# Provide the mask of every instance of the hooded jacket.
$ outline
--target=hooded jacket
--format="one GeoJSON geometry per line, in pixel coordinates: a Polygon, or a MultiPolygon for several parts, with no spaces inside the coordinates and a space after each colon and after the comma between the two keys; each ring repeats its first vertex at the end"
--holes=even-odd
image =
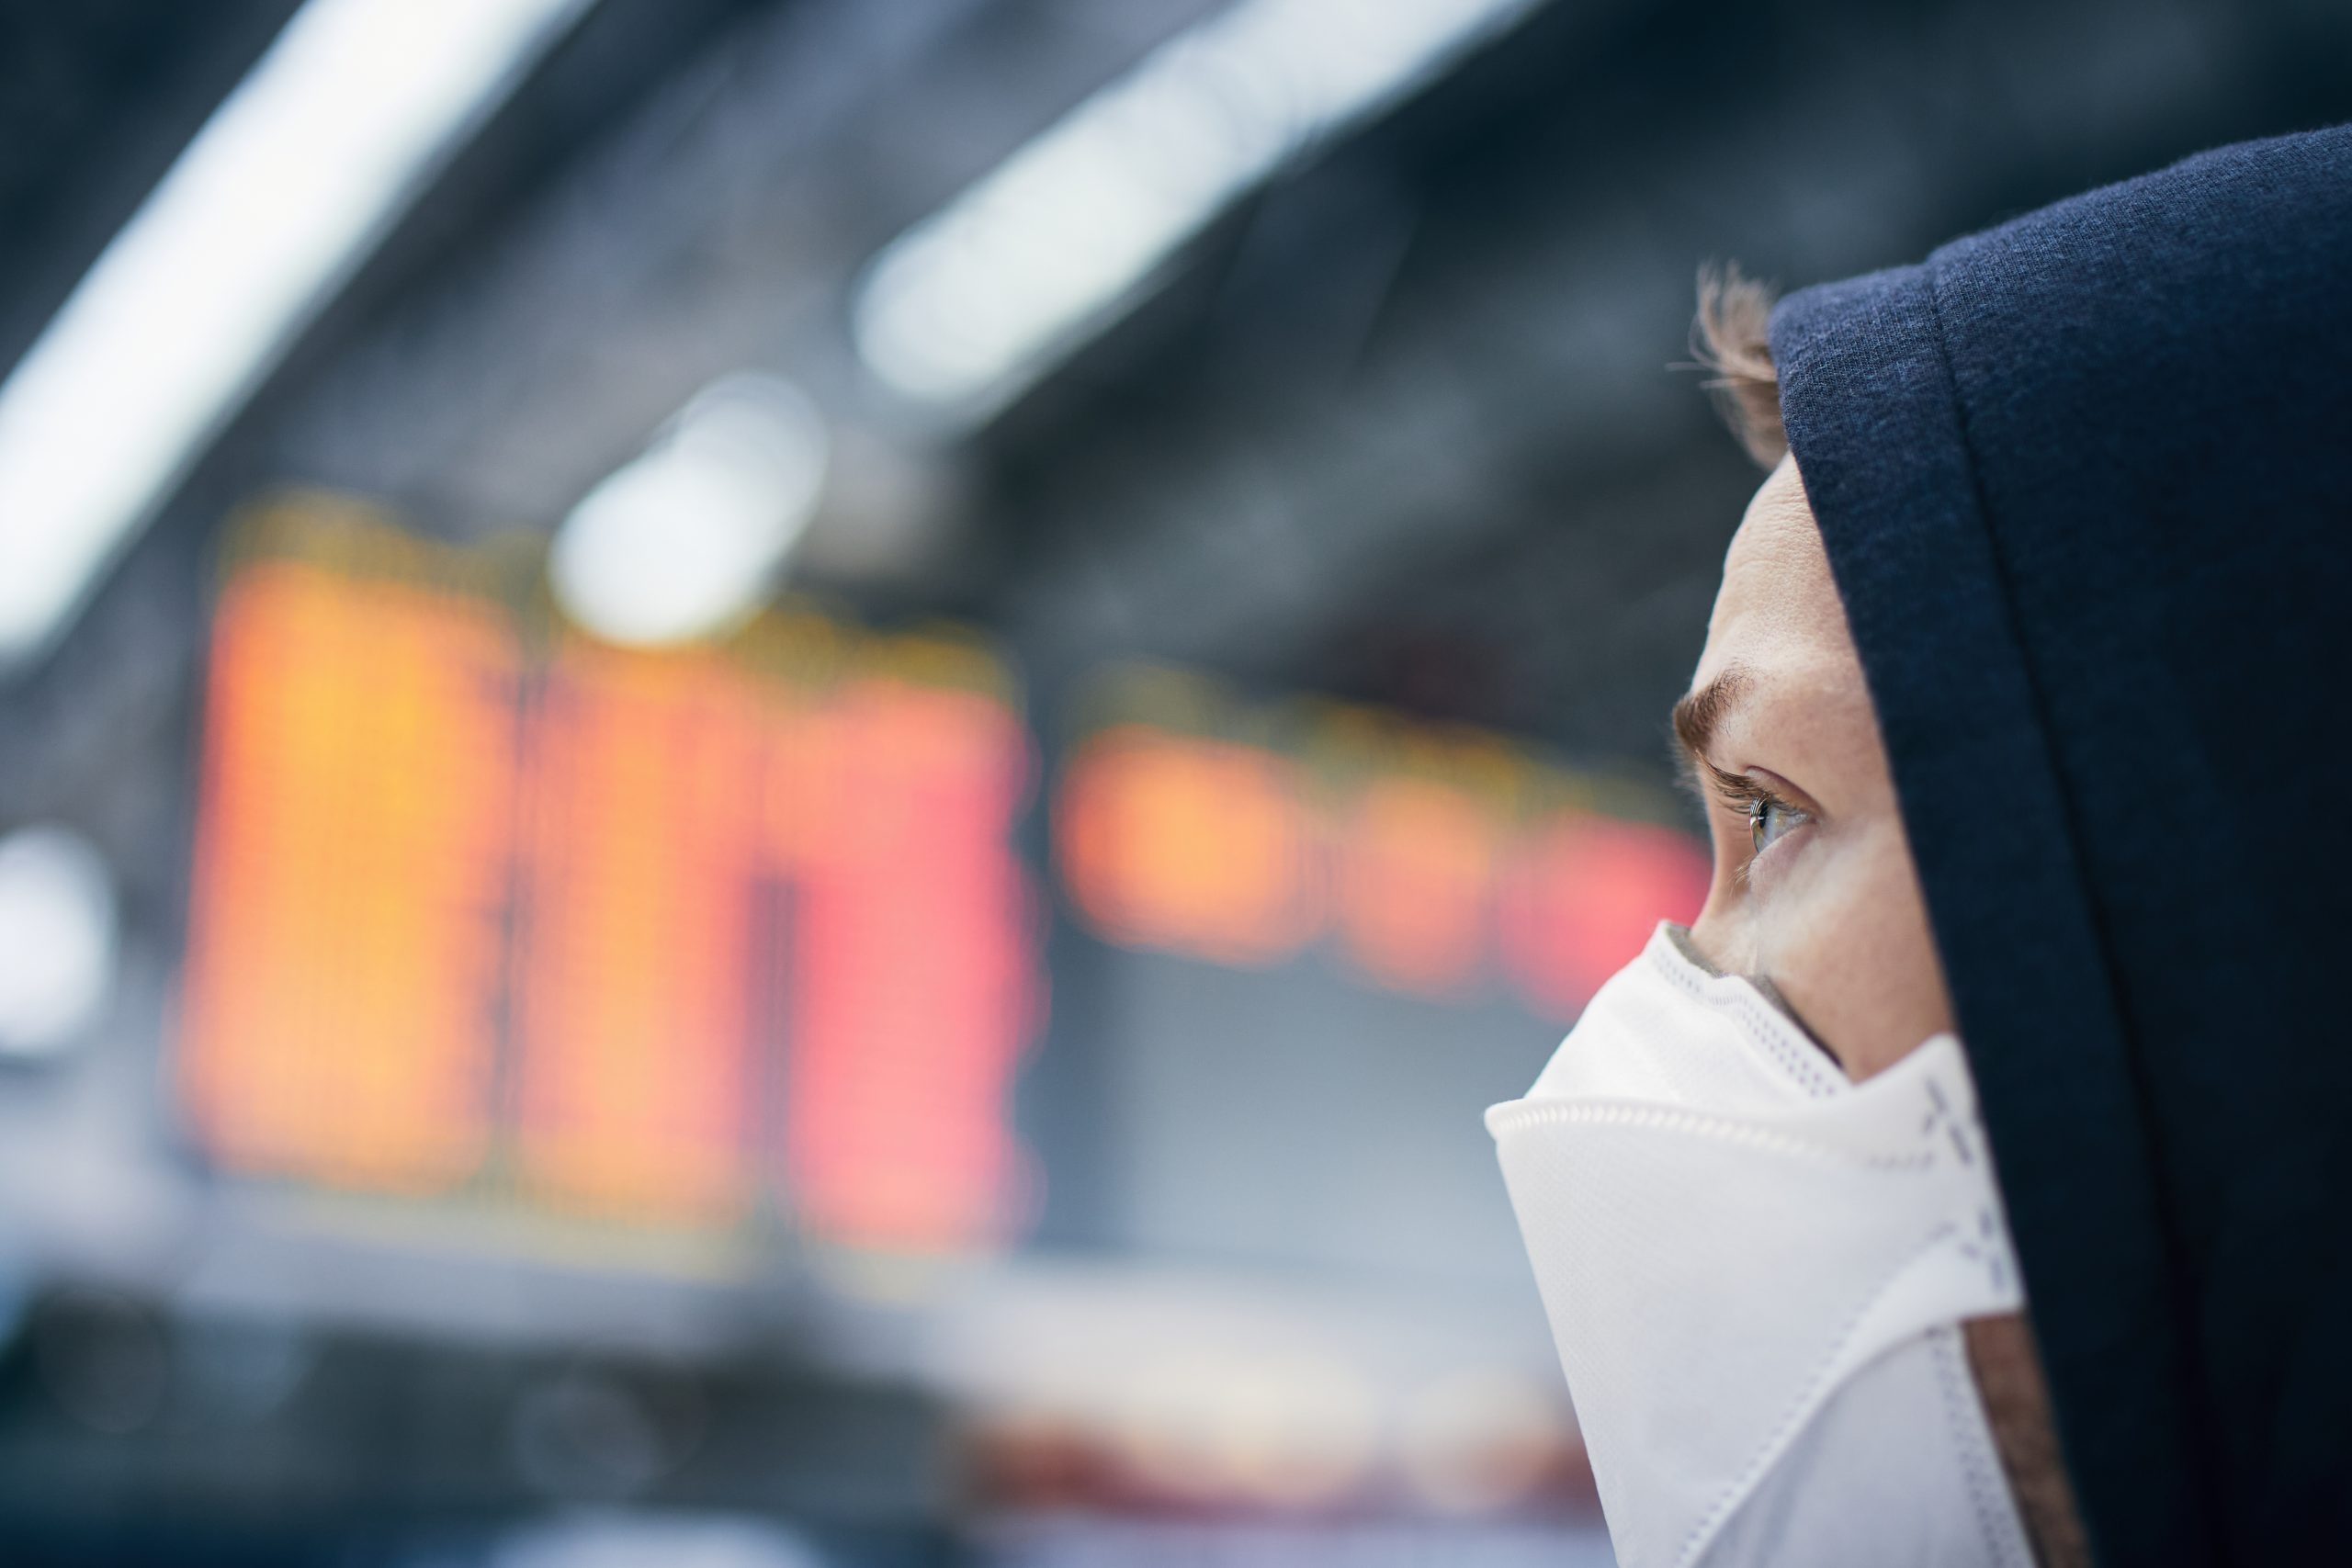
{"type": "Polygon", "coordinates": [[[1923,264],[1791,295],[1770,326],[1786,429],[1864,664],[1959,1022],[1972,1056],[2071,1473],[2099,1560],[2109,1564],[2337,1562],[2352,1546],[2352,127],[2229,148],[2057,205],[1937,251],[1923,264]]]}

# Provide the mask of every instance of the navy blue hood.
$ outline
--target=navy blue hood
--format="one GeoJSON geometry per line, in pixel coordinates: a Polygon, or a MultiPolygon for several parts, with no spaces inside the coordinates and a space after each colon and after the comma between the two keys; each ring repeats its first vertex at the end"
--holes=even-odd
{"type": "Polygon", "coordinates": [[[1962,1033],[1977,1075],[2070,1467],[2099,1559],[2108,1564],[2336,1562],[2352,1550],[2352,128],[2228,148],[2061,204],[1937,251],[1925,264],[1792,295],[1772,318],[1785,425],[1867,671],[1962,1033]]]}

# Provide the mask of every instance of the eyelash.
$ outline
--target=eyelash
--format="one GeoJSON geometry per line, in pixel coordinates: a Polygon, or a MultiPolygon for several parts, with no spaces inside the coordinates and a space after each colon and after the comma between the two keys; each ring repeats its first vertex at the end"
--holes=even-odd
{"type": "MultiPolygon", "coordinates": [[[[1749,821],[1752,835],[1760,810],[1770,807],[1786,813],[1800,824],[1811,820],[1811,814],[1748,775],[1728,773],[1709,765],[1706,770],[1715,793],[1732,809],[1749,821]]],[[[1739,873],[1744,879],[1759,849],[1754,849],[1739,873]]]]}

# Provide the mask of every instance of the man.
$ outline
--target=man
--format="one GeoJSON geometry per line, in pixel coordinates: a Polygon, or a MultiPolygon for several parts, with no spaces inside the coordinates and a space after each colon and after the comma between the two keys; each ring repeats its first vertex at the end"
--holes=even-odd
{"type": "Polygon", "coordinates": [[[1701,337],[1755,452],[1773,465],[1731,546],[1702,659],[1674,726],[1707,805],[1716,870],[1705,909],[1605,987],[1528,1097],[1489,1114],[1624,1564],[2293,1563],[2352,1558],[2352,1000],[2339,992],[2352,924],[2340,881],[2352,861],[2342,681],[2352,667],[2352,128],[2222,150],[1944,247],[1922,265],[1800,293],[1776,308],[1737,279],[1702,291],[1701,337]]]}

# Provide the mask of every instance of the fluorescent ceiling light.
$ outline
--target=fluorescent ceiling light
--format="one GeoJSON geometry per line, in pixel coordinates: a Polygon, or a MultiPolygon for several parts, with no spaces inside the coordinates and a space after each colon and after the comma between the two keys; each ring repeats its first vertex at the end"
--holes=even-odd
{"type": "Polygon", "coordinates": [[[881,252],[866,274],[853,307],[859,354],[880,378],[905,396],[978,418],[1018,392],[1127,307],[1174,253],[1238,197],[1318,143],[1388,107],[1535,8],[1542,0],[1247,0],[1174,38],[881,252]]]}
{"type": "Polygon", "coordinates": [[[548,563],[551,585],[560,604],[576,622],[610,641],[640,647],[688,642],[725,629],[755,611],[767,596],[820,500],[830,448],[829,429],[815,405],[792,384],[776,377],[743,374],[724,378],[695,396],[643,454],[608,476],[577,504],[557,535],[548,563]]]}
{"type": "Polygon", "coordinates": [[[205,125],[0,389],[0,664],[22,662],[60,634],[100,576],[446,155],[590,0],[310,0],[205,125]]]}

